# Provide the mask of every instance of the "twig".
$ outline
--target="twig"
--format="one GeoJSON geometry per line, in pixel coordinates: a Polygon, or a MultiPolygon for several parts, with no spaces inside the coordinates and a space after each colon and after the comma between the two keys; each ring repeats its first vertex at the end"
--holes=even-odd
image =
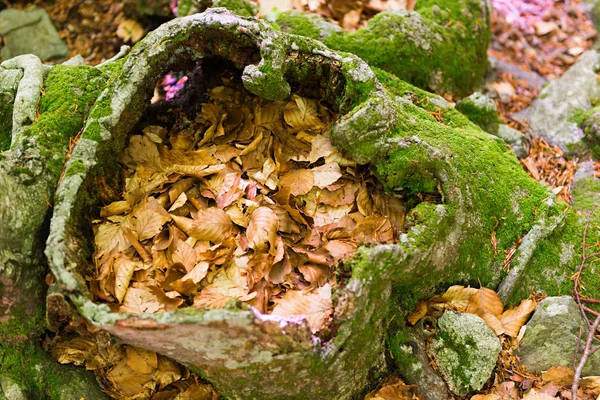
{"type": "Polygon", "coordinates": [[[574,284],[573,295],[578,305],[580,311],[586,323],[587,335],[585,343],[578,362],[577,359],[581,349],[581,338],[584,330],[580,327],[573,363],[575,371],[571,391],[571,396],[573,400],[577,400],[577,394],[582,371],[589,357],[599,350],[600,346],[596,346],[592,348],[592,343],[599,325],[600,325],[600,313],[583,305],[582,302],[598,304],[600,300],[582,298],[579,292],[580,288],[580,279],[584,268],[589,260],[595,261],[600,255],[598,252],[586,256],[587,238],[587,234],[592,216],[598,204],[595,204],[587,218],[582,240],[582,260],[577,272],[574,277],[574,284]],[[596,316],[592,323],[587,314],[587,312],[596,316]]]}

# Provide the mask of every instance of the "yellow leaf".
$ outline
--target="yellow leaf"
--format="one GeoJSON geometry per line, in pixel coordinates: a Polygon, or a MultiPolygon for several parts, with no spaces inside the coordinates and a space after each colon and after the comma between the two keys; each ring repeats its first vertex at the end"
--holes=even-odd
{"type": "Polygon", "coordinates": [[[140,374],[131,369],[127,363],[127,359],[124,359],[106,374],[106,378],[121,392],[126,396],[142,398],[146,392],[148,397],[152,391],[147,386],[153,379],[152,375],[140,374]]]}
{"type": "Polygon", "coordinates": [[[143,374],[149,375],[154,373],[158,366],[158,359],[157,354],[151,351],[136,347],[132,346],[126,346],[127,364],[133,371],[143,374]]]}
{"type": "Polygon", "coordinates": [[[470,299],[466,312],[481,316],[489,313],[499,318],[501,315],[504,307],[497,293],[489,288],[481,287],[470,299]]]}
{"type": "Polygon", "coordinates": [[[272,315],[278,316],[288,319],[295,319],[299,320],[306,319],[312,332],[315,333],[327,326],[329,322],[333,309],[331,297],[331,286],[327,284],[313,292],[307,293],[300,291],[291,290],[286,292],[273,310],[272,315]]]}
{"type": "Polygon", "coordinates": [[[166,357],[159,355],[158,360],[157,370],[154,374],[155,379],[158,387],[163,388],[172,383],[179,380],[182,376],[180,367],[176,362],[166,357]]]}
{"type": "Polygon", "coordinates": [[[305,195],[313,188],[314,184],[314,176],[312,171],[307,169],[297,169],[286,172],[287,173],[280,177],[280,182],[281,186],[285,187],[289,187],[292,195],[295,196],[305,195]]]}
{"type": "Polygon", "coordinates": [[[248,238],[249,247],[257,251],[266,251],[270,248],[274,248],[276,241],[279,222],[277,215],[274,211],[267,207],[258,207],[252,214],[247,229],[246,234],[248,238]]]}
{"type": "Polygon", "coordinates": [[[528,319],[530,315],[535,309],[537,304],[534,300],[527,299],[521,301],[520,305],[516,308],[506,310],[501,316],[500,320],[504,327],[506,334],[512,337],[516,337],[518,335],[519,331],[528,319]]]}
{"type": "Polygon", "coordinates": [[[542,372],[542,380],[545,382],[551,382],[555,383],[560,386],[571,386],[573,382],[574,375],[574,371],[570,368],[565,366],[556,366],[542,372]]]}
{"type": "Polygon", "coordinates": [[[594,390],[600,388],[600,376],[587,376],[589,377],[585,377],[581,378],[580,383],[580,388],[585,389],[590,389],[594,390]]]}

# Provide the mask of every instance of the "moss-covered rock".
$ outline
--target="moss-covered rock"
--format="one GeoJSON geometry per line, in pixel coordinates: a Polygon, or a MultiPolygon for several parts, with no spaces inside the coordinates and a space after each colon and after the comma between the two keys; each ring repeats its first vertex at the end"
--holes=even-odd
{"type": "MultiPolygon", "coordinates": [[[[534,137],[541,136],[551,143],[557,145],[564,151],[572,155],[584,156],[589,154],[588,144],[584,140],[584,133],[579,125],[586,120],[586,114],[596,103],[600,97],[600,84],[597,73],[600,67],[600,53],[592,50],[583,54],[569,70],[559,78],[552,81],[544,87],[538,96],[530,106],[517,114],[517,117],[525,121],[534,137]]],[[[596,141],[591,134],[591,142],[596,141]]]]}
{"type": "Polygon", "coordinates": [[[462,113],[483,130],[494,135],[497,133],[500,121],[496,105],[494,101],[480,92],[476,92],[471,95],[463,99],[456,104],[456,109],[462,113]]]}
{"type": "MultiPolygon", "coordinates": [[[[581,328],[586,335],[585,323],[576,302],[569,296],[547,298],[539,303],[533,316],[527,324],[527,328],[518,349],[517,353],[528,372],[540,373],[553,367],[560,366],[572,367],[575,351],[581,328]]],[[[600,372],[600,353],[595,353],[589,358],[581,376],[597,376],[600,372]]],[[[584,347],[585,339],[580,339],[580,350],[584,347]]],[[[595,340],[592,346],[597,346],[600,342],[595,340]]]]}
{"type": "Polygon", "coordinates": [[[320,40],[332,49],[350,52],[357,55],[373,66],[381,68],[416,86],[430,90],[440,94],[447,93],[463,96],[470,94],[480,86],[487,67],[487,49],[491,36],[489,25],[491,8],[488,0],[475,0],[441,1],[423,0],[417,2],[415,11],[389,11],[378,14],[365,27],[353,32],[345,32],[315,16],[295,11],[282,13],[276,16],[276,22],[282,31],[305,36],[320,40]]]}
{"type": "Polygon", "coordinates": [[[481,390],[491,376],[501,349],[500,342],[494,333],[481,318],[473,314],[461,313],[447,310],[442,317],[438,319],[436,333],[431,343],[431,351],[436,363],[453,393],[459,396],[465,396],[471,392],[481,390]]]}
{"type": "Polygon", "coordinates": [[[12,122],[13,106],[18,84],[24,74],[21,70],[11,69],[7,69],[0,66],[0,151],[8,150],[12,141],[12,122]]]}
{"type": "Polygon", "coordinates": [[[211,7],[216,8],[223,7],[241,16],[248,17],[252,17],[257,15],[259,10],[257,4],[250,0],[179,0],[177,15],[180,17],[184,17],[195,13],[202,12],[211,7]]]}

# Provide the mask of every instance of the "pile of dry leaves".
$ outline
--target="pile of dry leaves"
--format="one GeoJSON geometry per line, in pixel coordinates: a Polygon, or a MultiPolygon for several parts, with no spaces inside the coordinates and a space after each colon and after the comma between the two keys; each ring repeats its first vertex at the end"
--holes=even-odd
{"type": "Polygon", "coordinates": [[[352,31],[364,26],[375,15],[380,12],[390,10],[413,10],[417,0],[292,0],[292,8],[300,10],[314,13],[327,18],[339,25],[345,30],[352,31]]]}
{"type": "Polygon", "coordinates": [[[88,332],[69,340],[64,340],[59,337],[47,341],[46,345],[49,349],[50,354],[59,362],[63,364],[72,364],[85,367],[96,375],[103,391],[114,399],[130,400],[135,399],[170,400],[216,400],[220,397],[210,384],[201,382],[186,368],[166,357],[144,349],[125,345],[118,346],[111,344],[111,339],[108,333],[99,331],[94,334],[88,332]]]}
{"type": "Polygon", "coordinates": [[[95,260],[97,271],[91,282],[91,289],[98,300],[109,302],[114,311],[138,314],[167,311],[186,306],[214,309],[222,308],[230,301],[242,301],[260,311],[288,319],[307,319],[313,334],[327,327],[332,313],[331,291],[337,284],[334,266],[352,256],[359,244],[395,243],[404,226],[405,210],[402,200],[387,195],[367,170],[346,158],[331,144],[328,133],[335,115],[317,101],[294,95],[290,101],[265,102],[236,87],[224,85],[209,91],[210,103],[203,104],[201,113],[192,120],[183,116],[170,131],[160,126],[146,126],[141,134],[132,135],[122,157],[125,184],[123,199],[103,207],[95,225],[95,260]]]}
{"type": "Polygon", "coordinates": [[[578,166],[578,159],[568,159],[564,153],[558,146],[549,144],[541,137],[532,139],[529,154],[527,158],[521,160],[522,164],[533,178],[540,182],[553,188],[553,192],[560,198],[569,204],[572,200],[571,191],[571,184],[578,166]]]}
{"type": "Polygon", "coordinates": [[[489,53],[497,58],[518,64],[520,68],[535,72],[548,79],[553,79],[560,76],[576,61],[578,56],[591,47],[597,35],[594,25],[590,18],[582,9],[579,0],[562,1],[544,0],[493,0],[494,11],[492,21],[493,41],[489,53]]]}

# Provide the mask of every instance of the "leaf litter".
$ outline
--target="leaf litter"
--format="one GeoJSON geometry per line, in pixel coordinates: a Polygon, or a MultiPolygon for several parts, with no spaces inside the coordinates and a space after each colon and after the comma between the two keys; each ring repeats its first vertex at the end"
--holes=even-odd
{"type": "Polygon", "coordinates": [[[122,198],[103,207],[94,223],[96,271],[90,282],[91,291],[98,301],[107,302],[113,311],[136,314],[161,312],[189,306],[206,309],[221,309],[230,302],[247,304],[262,313],[270,313],[289,320],[306,320],[314,335],[331,325],[333,311],[332,290],[338,286],[335,266],[351,258],[358,246],[397,242],[400,233],[404,232],[405,204],[401,199],[388,195],[366,168],[345,157],[331,142],[328,131],[337,116],[319,101],[294,95],[286,101],[266,102],[250,95],[230,80],[223,79],[223,85],[208,90],[209,100],[193,118],[181,113],[173,127],[149,125],[130,137],[128,145],[121,155],[124,183],[122,198]]]}

